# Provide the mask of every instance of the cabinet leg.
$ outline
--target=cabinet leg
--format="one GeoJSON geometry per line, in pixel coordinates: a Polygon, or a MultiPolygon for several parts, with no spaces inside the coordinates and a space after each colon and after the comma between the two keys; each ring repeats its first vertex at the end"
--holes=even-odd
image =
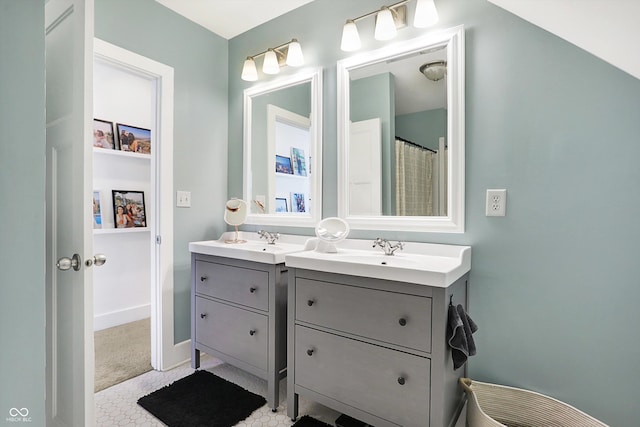
{"type": "Polygon", "coordinates": [[[288,398],[287,405],[287,415],[292,419],[290,420],[295,421],[298,416],[298,394],[294,393],[291,393],[288,398]]]}
{"type": "Polygon", "coordinates": [[[200,366],[200,351],[196,349],[192,348],[191,357],[191,367],[194,369],[198,369],[200,366]]]}
{"type": "Polygon", "coordinates": [[[277,408],[279,403],[279,379],[276,373],[276,375],[268,381],[267,402],[272,412],[277,412],[277,408]]]}

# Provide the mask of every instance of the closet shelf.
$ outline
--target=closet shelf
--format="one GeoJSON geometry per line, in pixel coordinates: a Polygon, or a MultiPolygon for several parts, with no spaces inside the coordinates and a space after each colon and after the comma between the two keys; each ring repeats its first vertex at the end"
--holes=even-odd
{"type": "Polygon", "coordinates": [[[135,233],[147,232],[150,231],[150,227],[136,227],[134,228],[113,228],[93,229],[94,235],[109,234],[135,233]]]}
{"type": "Polygon", "coordinates": [[[308,175],[302,175],[290,174],[278,172],[276,172],[276,177],[288,178],[295,179],[303,180],[304,179],[308,179],[311,177],[308,175]]]}
{"type": "Polygon", "coordinates": [[[116,150],[101,148],[93,147],[93,152],[100,155],[120,157],[129,158],[134,158],[150,162],[151,158],[151,154],[143,154],[139,153],[116,150]]]}

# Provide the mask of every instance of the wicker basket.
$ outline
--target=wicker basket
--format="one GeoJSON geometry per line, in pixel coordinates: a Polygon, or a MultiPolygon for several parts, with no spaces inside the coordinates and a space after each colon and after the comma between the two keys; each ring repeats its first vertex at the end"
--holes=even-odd
{"type": "Polygon", "coordinates": [[[473,381],[468,378],[461,378],[460,383],[468,396],[467,411],[467,427],[592,427],[607,427],[607,425],[571,406],[553,398],[534,392],[521,389],[473,381]]]}

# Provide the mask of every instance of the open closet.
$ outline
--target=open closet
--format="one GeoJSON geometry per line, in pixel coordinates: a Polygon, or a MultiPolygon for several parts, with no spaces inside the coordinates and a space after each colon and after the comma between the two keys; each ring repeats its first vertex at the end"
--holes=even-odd
{"type": "MultiPolygon", "coordinates": [[[[98,333],[127,325],[136,327],[125,333],[122,346],[140,346],[137,341],[145,341],[147,369],[165,370],[188,358],[188,347],[183,352],[174,344],[173,289],[173,68],[95,38],[94,43],[94,74],[93,203],[94,222],[93,243],[96,252],[106,255],[107,261],[101,269],[94,270],[94,330],[98,333]],[[145,331],[141,337],[140,327],[145,331]]],[[[132,355],[143,354],[135,350],[132,355]]],[[[96,353],[96,361],[102,356],[96,353]]]]}

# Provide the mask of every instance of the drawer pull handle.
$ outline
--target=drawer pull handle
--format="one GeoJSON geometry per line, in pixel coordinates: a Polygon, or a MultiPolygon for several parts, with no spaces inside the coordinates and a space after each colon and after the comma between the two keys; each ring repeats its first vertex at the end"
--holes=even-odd
{"type": "Polygon", "coordinates": [[[407,324],[407,320],[405,318],[401,318],[399,319],[399,323],[401,326],[405,326],[407,324]]]}
{"type": "Polygon", "coordinates": [[[311,307],[312,306],[314,305],[315,301],[316,300],[311,300],[311,299],[307,301],[307,305],[311,307]]]}
{"type": "Polygon", "coordinates": [[[257,289],[256,287],[250,287],[250,293],[255,293],[257,289]]]}
{"type": "Polygon", "coordinates": [[[315,350],[313,349],[308,349],[306,353],[307,353],[308,356],[312,356],[313,355],[315,350]]]}
{"type": "Polygon", "coordinates": [[[201,313],[200,315],[201,319],[203,319],[207,317],[207,314],[205,313],[201,313]]]}
{"type": "Polygon", "coordinates": [[[201,282],[204,282],[208,279],[206,275],[204,275],[200,277],[201,282]]]}
{"type": "Polygon", "coordinates": [[[403,385],[406,383],[406,379],[403,377],[398,377],[397,382],[398,380],[398,384],[403,385]]]}
{"type": "Polygon", "coordinates": [[[249,333],[251,336],[255,335],[257,331],[255,330],[250,330],[249,333]]]}

